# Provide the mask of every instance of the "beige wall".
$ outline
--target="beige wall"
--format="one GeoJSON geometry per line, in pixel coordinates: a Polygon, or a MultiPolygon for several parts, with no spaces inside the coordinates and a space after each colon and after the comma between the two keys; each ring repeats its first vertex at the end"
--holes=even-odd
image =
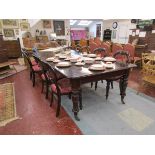
{"type": "Polygon", "coordinates": [[[108,20],[104,20],[103,23],[103,32],[106,29],[111,29],[113,31],[117,30],[116,31],[116,38],[112,38],[113,43],[114,42],[121,43],[127,43],[129,38],[129,29],[131,29],[136,28],[136,24],[131,23],[131,19],[112,19],[108,20]],[[115,29],[112,27],[113,23],[113,22],[117,22],[118,23],[118,27],[115,29]]]}
{"type": "MultiPolygon", "coordinates": [[[[45,28],[47,29],[43,28],[43,22],[40,18],[40,20],[34,20],[36,21],[35,25],[34,22],[32,25],[33,20],[29,21],[31,22],[31,26],[32,26],[30,29],[30,31],[33,37],[35,36],[36,30],[37,29],[39,29],[39,31],[43,30],[44,31],[45,29],[46,33],[46,34],[49,38],[51,37],[49,37],[50,33],[54,32],[53,21],[51,18],[51,28],[49,29],[45,28]]],[[[61,20],[64,21],[65,25],[65,35],[63,36],[57,36],[57,39],[66,39],[67,41],[67,45],[70,41],[70,31],[68,31],[70,28],[70,24],[69,20],[61,20]]]]}

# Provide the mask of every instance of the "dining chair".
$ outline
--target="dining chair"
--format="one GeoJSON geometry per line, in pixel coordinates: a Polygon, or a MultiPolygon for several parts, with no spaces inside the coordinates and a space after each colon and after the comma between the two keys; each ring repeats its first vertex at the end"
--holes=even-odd
{"type": "MultiPolygon", "coordinates": [[[[116,62],[121,64],[124,65],[128,64],[130,61],[129,59],[130,55],[127,51],[121,50],[117,51],[113,56],[116,60],[116,62]],[[122,57],[121,59],[119,58],[122,57]]],[[[110,86],[111,82],[113,85],[113,81],[121,80],[122,76],[123,75],[119,76],[115,76],[111,78],[106,79],[107,83],[106,88],[106,99],[108,99],[110,86]]]]}
{"type": "Polygon", "coordinates": [[[81,48],[81,52],[84,53],[85,53],[89,54],[90,52],[90,50],[89,46],[82,46],[81,48]]]}
{"type": "MultiPolygon", "coordinates": [[[[51,89],[51,101],[50,105],[52,108],[53,98],[54,100],[54,95],[58,96],[57,97],[58,102],[57,102],[58,104],[56,112],[56,117],[58,117],[60,113],[61,101],[61,96],[64,95],[68,95],[71,100],[72,91],[70,83],[70,80],[69,79],[65,77],[61,77],[61,78],[57,76],[57,71],[51,66],[47,63],[42,61],[41,60],[43,69],[43,73],[45,77],[45,78],[48,82],[49,79],[51,83],[50,87],[51,89]]],[[[82,109],[82,92],[80,89],[79,94],[79,105],[81,111],[82,109]]]]}
{"type": "Polygon", "coordinates": [[[37,74],[41,74],[41,69],[39,65],[37,64],[38,65],[33,65],[31,61],[29,56],[25,53],[23,53],[25,57],[29,64],[30,68],[30,79],[32,79],[33,87],[35,86],[35,76],[36,72],[37,74]]]}
{"type": "MultiPolygon", "coordinates": [[[[94,49],[93,53],[100,56],[101,58],[102,56],[102,58],[107,56],[108,55],[105,48],[98,48],[94,49]]],[[[97,88],[98,80],[97,82],[96,80],[95,85],[95,91],[97,88]]],[[[91,89],[93,86],[93,82],[91,82],[91,89]]],[[[103,83],[103,80],[100,81],[103,83]]]]}
{"type": "Polygon", "coordinates": [[[127,44],[125,44],[123,48],[124,50],[129,52],[130,54],[130,61],[135,64],[139,63],[141,68],[142,59],[140,57],[136,57],[135,54],[135,46],[129,43],[127,44]]]}
{"type": "Polygon", "coordinates": [[[90,42],[89,46],[90,50],[90,53],[94,53],[92,52],[97,48],[99,48],[99,46],[93,41],[94,42],[90,42]]]}
{"type": "Polygon", "coordinates": [[[39,68],[38,64],[33,65],[30,58],[27,53],[26,51],[22,50],[22,53],[24,57],[27,61],[29,65],[30,71],[30,80],[32,80],[33,88],[35,85],[35,75],[36,73],[40,73],[41,71],[40,66],[39,68]]]}
{"type": "Polygon", "coordinates": [[[105,48],[107,55],[110,56],[111,54],[111,49],[110,45],[105,42],[102,42],[100,47],[103,48],[105,48]]]}
{"type": "Polygon", "coordinates": [[[81,39],[79,43],[79,44],[81,47],[86,46],[87,46],[87,40],[85,39],[81,39]]]}
{"type": "Polygon", "coordinates": [[[113,55],[118,51],[123,50],[123,46],[121,44],[117,43],[113,43],[112,48],[112,55],[113,55]]]}
{"type": "Polygon", "coordinates": [[[102,42],[101,41],[99,37],[95,37],[94,40],[94,42],[98,45],[96,46],[100,47],[102,42]]]}

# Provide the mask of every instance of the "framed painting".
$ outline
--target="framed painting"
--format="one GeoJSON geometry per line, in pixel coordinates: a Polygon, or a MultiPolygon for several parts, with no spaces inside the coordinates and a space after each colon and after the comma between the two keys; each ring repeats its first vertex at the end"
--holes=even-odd
{"type": "Polygon", "coordinates": [[[43,28],[51,28],[51,20],[43,20],[43,28]]]}
{"type": "Polygon", "coordinates": [[[64,36],[65,34],[65,30],[64,21],[53,21],[54,28],[54,32],[55,32],[57,36],[64,36]]]}
{"type": "Polygon", "coordinates": [[[28,31],[30,27],[29,23],[20,23],[21,32],[22,31],[28,31]]]}
{"type": "Polygon", "coordinates": [[[18,20],[14,19],[4,19],[2,20],[3,28],[18,28],[18,20]]]}
{"type": "Polygon", "coordinates": [[[14,29],[3,29],[4,38],[5,37],[15,37],[14,29]]]}

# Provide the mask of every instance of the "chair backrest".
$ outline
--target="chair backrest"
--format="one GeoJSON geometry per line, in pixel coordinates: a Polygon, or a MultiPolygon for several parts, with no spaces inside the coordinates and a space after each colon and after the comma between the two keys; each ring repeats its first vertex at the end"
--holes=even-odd
{"type": "Polygon", "coordinates": [[[40,56],[39,52],[37,48],[33,48],[32,51],[33,54],[39,57],[40,56]]]}
{"type": "Polygon", "coordinates": [[[97,48],[95,49],[94,49],[93,53],[101,56],[102,57],[108,56],[107,55],[105,48],[97,48]]]}
{"type": "Polygon", "coordinates": [[[90,52],[90,48],[87,46],[82,46],[81,48],[81,52],[84,53],[84,52],[89,53],[90,52]]]}
{"type": "Polygon", "coordinates": [[[27,61],[31,69],[32,69],[32,65],[33,66],[30,59],[29,55],[26,50],[23,49],[21,50],[24,57],[27,61]]]}
{"type": "Polygon", "coordinates": [[[90,48],[90,53],[94,53],[93,52],[96,48],[100,48],[99,47],[95,42],[90,42],[89,46],[90,48]]]}
{"type": "Polygon", "coordinates": [[[32,55],[36,63],[40,65],[41,61],[39,57],[37,55],[33,54],[32,55]]]}
{"type": "Polygon", "coordinates": [[[58,82],[59,78],[57,76],[55,68],[54,68],[51,66],[49,66],[51,65],[43,61],[41,61],[41,67],[43,71],[43,73],[47,82],[49,81],[54,84],[55,84],[56,88],[58,93],[60,93],[60,89],[58,85],[58,82]]]}
{"type": "Polygon", "coordinates": [[[114,55],[117,51],[122,50],[123,50],[123,48],[121,44],[115,43],[112,45],[112,52],[114,55]]]}
{"type": "Polygon", "coordinates": [[[97,38],[94,38],[94,42],[100,47],[101,43],[102,43],[99,37],[95,37],[97,38]]]}
{"type": "Polygon", "coordinates": [[[83,39],[81,39],[79,43],[79,44],[82,48],[82,46],[87,46],[87,40],[83,39]]]}
{"type": "Polygon", "coordinates": [[[111,49],[110,45],[104,42],[101,43],[101,48],[105,48],[107,54],[110,55],[111,53],[111,49]]]}
{"type": "Polygon", "coordinates": [[[129,43],[127,44],[125,44],[123,48],[124,50],[129,52],[130,54],[130,59],[133,60],[134,60],[135,50],[135,46],[129,43]]]}
{"type": "Polygon", "coordinates": [[[117,61],[125,63],[123,62],[128,63],[130,62],[129,56],[131,55],[126,51],[122,50],[121,50],[117,51],[116,54],[115,52],[113,56],[117,61]]]}

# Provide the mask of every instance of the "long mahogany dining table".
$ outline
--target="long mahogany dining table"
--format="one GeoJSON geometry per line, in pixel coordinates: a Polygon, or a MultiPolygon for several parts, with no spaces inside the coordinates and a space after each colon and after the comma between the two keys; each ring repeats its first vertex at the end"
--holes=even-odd
{"type": "Polygon", "coordinates": [[[72,98],[73,108],[74,116],[77,121],[81,121],[80,120],[78,116],[79,108],[79,103],[78,105],[79,99],[79,93],[82,84],[94,82],[101,80],[106,80],[106,79],[121,75],[122,78],[120,79],[119,83],[121,100],[123,104],[125,104],[124,99],[124,98],[126,95],[126,90],[128,82],[129,72],[130,74],[130,69],[136,67],[136,65],[132,64],[127,64],[115,63],[115,67],[112,69],[106,69],[103,71],[93,71],[89,70],[89,66],[91,66],[87,64],[81,67],[80,66],[76,66],[75,63],[71,63],[71,66],[69,67],[59,68],[61,67],[56,67],[56,63],[46,61],[47,57],[43,56],[41,58],[42,61],[45,61],[51,65],[52,68],[53,66],[56,70],[57,71],[70,80],[72,91],[72,98]]]}

